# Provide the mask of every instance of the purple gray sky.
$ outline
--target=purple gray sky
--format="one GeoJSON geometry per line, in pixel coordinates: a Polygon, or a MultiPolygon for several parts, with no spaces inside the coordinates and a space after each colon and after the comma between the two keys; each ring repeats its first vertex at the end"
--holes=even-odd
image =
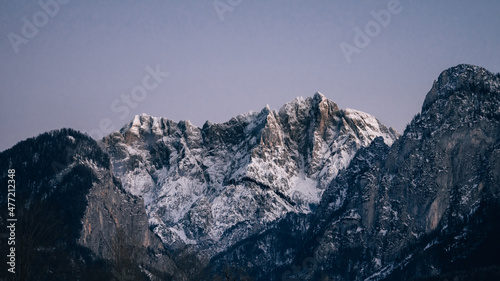
{"type": "Polygon", "coordinates": [[[201,127],[205,121],[224,122],[236,115],[250,110],[259,111],[267,104],[276,110],[297,96],[311,96],[318,90],[342,108],[350,107],[372,114],[385,124],[401,131],[419,110],[426,94],[441,71],[462,62],[482,66],[493,72],[500,72],[500,2],[485,0],[474,1],[456,0],[430,1],[417,0],[345,1],[252,0],[148,1],[109,1],[53,0],[29,1],[13,0],[0,2],[0,110],[1,152],[24,139],[49,130],[67,127],[89,132],[95,137],[112,129],[117,130],[137,114],[144,113],[177,121],[187,119],[201,127]]]}

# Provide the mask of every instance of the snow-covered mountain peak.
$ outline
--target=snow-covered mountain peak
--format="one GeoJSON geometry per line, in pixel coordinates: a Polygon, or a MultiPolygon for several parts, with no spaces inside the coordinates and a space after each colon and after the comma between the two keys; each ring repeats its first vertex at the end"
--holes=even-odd
{"type": "Polygon", "coordinates": [[[380,134],[381,131],[387,130],[383,124],[382,124],[373,116],[364,112],[348,108],[342,110],[346,119],[355,123],[356,123],[356,128],[360,128],[360,138],[365,141],[365,146],[369,144],[373,139],[373,138],[378,136],[382,137],[384,141],[387,145],[391,146],[394,141],[398,136],[398,134],[393,128],[389,128],[388,130],[389,134],[380,134]]]}
{"type": "Polygon", "coordinates": [[[321,93],[322,92],[317,91],[313,96],[313,99],[322,101],[323,100],[327,98],[321,93]]]}
{"type": "Polygon", "coordinates": [[[141,135],[145,131],[150,132],[154,132],[158,133],[160,129],[163,118],[154,117],[143,113],[139,115],[135,115],[131,122],[128,123],[120,129],[120,133],[124,133],[128,132],[133,135],[137,137],[141,135]]]}
{"type": "Polygon", "coordinates": [[[340,110],[337,105],[318,92],[313,97],[297,98],[286,104],[277,112],[266,106],[259,112],[250,111],[232,118],[228,122],[215,124],[207,121],[201,129],[186,121],[174,122],[170,120],[146,115],[138,115],[119,132],[105,138],[104,144],[111,156],[114,169],[126,189],[133,194],[144,198],[150,222],[156,232],[166,244],[175,247],[193,243],[209,257],[219,252],[230,244],[231,234],[236,231],[245,236],[261,230],[265,225],[283,217],[289,212],[310,213],[320,201],[322,193],[339,171],[347,166],[358,149],[369,145],[372,140],[380,136],[389,144],[396,138],[395,134],[380,123],[371,115],[353,110],[340,110]],[[261,225],[251,228],[252,233],[245,225],[261,225]]]}
{"type": "Polygon", "coordinates": [[[316,92],[313,96],[308,98],[298,97],[282,106],[279,112],[280,116],[283,115],[300,117],[303,116],[307,116],[315,113],[314,110],[321,109],[326,109],[330,108],[332,112],[333,111],[339,111],[338,106],[332,101],[326,98],[322,93],[316,92]]]}

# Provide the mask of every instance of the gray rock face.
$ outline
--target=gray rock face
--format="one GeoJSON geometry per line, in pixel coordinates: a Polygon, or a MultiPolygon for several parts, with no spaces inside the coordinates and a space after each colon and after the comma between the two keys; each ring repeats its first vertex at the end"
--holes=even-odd
{"type": "Polygon", "coordinates": [[[175,250],[190,246],[204,262],[223,250],[245,238],[265,230],[267,226],[284,217],[291,212],[301,214],[312,213],[319,203],[324,190],[341,169],[346,167],[358,149],[368,145],[376,137],[382,137],[389,146],[396,138],[396,132],[383,126],[371,115],[350,109],[342,110],[318,92],[311,98],[298,98],[282,107],[278,112],[265,108],[260,112],[251,112],[238,116],[223,124],[212,124],[208,122],[201,128],[195,127],[187,121],[176,122],[144,115],[138,116],[121,130],[105,138],[102,143],[111,156],[115,174],[121,179],[127,191],[144,198],[150,222],[154,230],[171,249],[175,250]]]}
{"type": "Polygon", "coordinates": [[[390,276],[396,268],[419,263],[419,269],[404,278],[423,277],[441,272],[446,267],[442,262],[426,263],[421,255],[431,247],[440,248],[450,239],[457,243],[449,245],[447,251],[469,247],[470,252],[492,234],[491,229],[472,240],[471,218],[488,221],[482,210],[489,206],[498,212],[500,188],[498,163],[500,132],[500,79],[482,68],[466,65],[460,65],[443,72],[425,99],[421,114],[415,117],[402,135],[385,154],[380,140],[376,141],[367,149],[359,152],[349,167],[336,178],[325,194],[318,214],[320,222],[325,217],[322,212],[332,217],[323,223],[318,223],[320,236],[312,252],[320,267],[319,271],[328,273],[330,278],[342,280],[379,280],[390,276]],[[340,199],[344,203],[341,209],[330,207],[340,199]],[[348,200],[344,200],[343,193],[347,193],[348,200]]]}
{"type": "Polygon", "coordinates": [[[126,192],[112,175],[110,170],[105,170],[95,176],[99,179],[98,183],[93,184],[86,196],[87,207],[82,218],[82,229],[77,243],[82,246],[88,248],[98,256],[110,260],[115,260],[117,255],[124,254],[133,256],[135,262],[178,278],[183,279],[183,273],[169,257],[161,241],[149,228],[143,200],[126,192]]]}

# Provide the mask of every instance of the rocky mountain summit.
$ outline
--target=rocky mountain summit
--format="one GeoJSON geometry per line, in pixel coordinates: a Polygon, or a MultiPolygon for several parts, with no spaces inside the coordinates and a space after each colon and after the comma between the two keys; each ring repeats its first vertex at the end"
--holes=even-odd
{"type": "Polygon", "coordinates": [[[122,181],[126,190],[145,199],[149,220],[156,234],[174,250],[190,245],[204,262],[236,242],[265,230],[267,225],[281,219],[289,212],[304,213],[314,212],[325,189],[340,170],[347,166],[353,156],[359,148],[369,145],[373,139],[380,136],[390,146],[397,136],[395,131],[387,128],[370,115],[351,109],[342,110],[320,93],[316,93],[312,98],[298,98],[285,105],[277,112],[266,107],[259,112],[251,112],[238,116],[223,124],[213,124],[207,121],[202,128],[195,127],[188,121],[175,122],[142,114],[119,131],[105,138],[102,144],[111,157],[115,173],[122,181]]]}
{"type": "MultiPolygon", "coordinates": [[[[369,114],[350,109],[342,109],[319,93],[309,98],[297,98],[276,111],[267,106],[259,112],[248,112],[221,124],[205,123],[200,129],[187,121],[176,122],[143,114],[137,116],[120,130],[96,142],[83,134],[66,128],[22,142],[0,154],[3,182],[7,180],[6,170],[15,168],[23,179],[16,184],[23,199],[19,217],[38,217],[41,210],[47,214],[42,222],[60,229],[54,239],[22,236],[35,244],[28,252],[33,264],[43,264],[26,271],[27,281],[40,272],[50,272],[46,280],[65,280],[78,275],[80,280],[119,279],[124,273],[138,280],[468,280],[472,279],[497,280],[500,272],[499,244],[500,221],[500,75],[472,65],[459,65],[443,71],[426,96],[421,111],[410,122],[401,136],[369,114]],[[54,259],[42,259],[51,252],[54,259]],[[62,274],[61,263],[68,269],[62,274]]],[[[6,206],[6,198],[0,195],[0,205],[6,206]]]]}
{"type": "Polygon", "coordinates": [[[467,269],[482,262],[489,266],[498,265],[500,261],[494,251],[498,249],[498,243],[491,243],[499,234],[500,142],[500,79],[484,69],[468,65],[460,65],[442,72],[426,98],[421,113],[416,115],[401,137],[389,148],[378,138],[367,148],[359,151],[347,169],[343,170],[332,182],[325,193],[317,213],[312,221],[309,235],[317,238],[302,249],[314,258],[318,265],[318,270],[309,273],[308,278],[326,276],[335,280],[374,280],[391,279],[395,280],[423,278],[446,271],[467,269]]]}

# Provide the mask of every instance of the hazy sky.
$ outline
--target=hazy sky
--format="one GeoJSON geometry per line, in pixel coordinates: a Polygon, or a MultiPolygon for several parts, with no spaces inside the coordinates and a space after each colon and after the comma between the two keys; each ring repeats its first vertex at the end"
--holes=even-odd
{"type": "Polygon", "coordinates": [[[267,104],[276,110],[297,96],[311,96],[318,90],[342,108],[354,108],[374,115],[383,123],[400,131],[419,110],[426,94],[441,71],[461,63],[475,64],[500,73],[500,1],[430,1],[418,0],[348,1],[244,0],[164,1],[107,1],[57,0],[32,1],[10,0],[0,2],[0,111],[1,151],[24,139],[52,129],[69,127],[97,135],[113,129],[118,130],[136,114],[145,113],[178,121],[187,119],[201,127],[205,121],[224,122],[236,115],[250,110],[259,111],[267,104]]]}

